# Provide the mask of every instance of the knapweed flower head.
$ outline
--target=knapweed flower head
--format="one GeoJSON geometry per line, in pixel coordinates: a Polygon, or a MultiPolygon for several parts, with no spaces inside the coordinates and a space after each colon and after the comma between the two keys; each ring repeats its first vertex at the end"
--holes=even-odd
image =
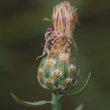
{"type": "MultiPolygon", "coordinates": [[[[75,92],[67,93],[63,93],[66,92],[67,92],[73,88],[74,88],[78,80],[78,69],[77,67],[75,58],[72,52],[73,46],[76,50],[77,48],[76,43],[75,43],[73,35],[74,29],[77,22],[77,17],[76,8],[72,7],[68,2],[64,2],[54,7],[53,12],[52,18],[50,19],[45,18],[45,20],[47,20],[54,24],[53,25],[48,27],[45,34],[45,44],[43,52],[43,54],[37,58],[45,56],[42,60],[39,66],[38,71],[37,77],[39,82],[42,87],[52,92],[52,100],[50,101],[43,100],[35,102],[30,102],[22,100],[21,100],[12,93],[11,94],[12,98],[19,103],[25,106],[34,108],[45,104],[51,104],[52,106],[52,110],[61,110],[61,98],[64,96],[72,96],[81,94],[86,88],[87,87],[91,72],[89,75],[85,83],[81,89],[75,92]]],[[[82,107],[82,105],[75,109],[80,110],[78,109],[82,110],[83,105],[82,107]]]]}
{"type": "Polygon", "coordinates": [[[76,63],[75,58],[72,54],[71,50],[72,50],[74,46],[76,49],[76,44],[73,38],[73,34],[76,22],[77,22],[77,17],[76,8],[72,7],[68,2],[64,2],[54,7],[52,17],[50,21],[53,23],[53,27],[51,26],[50,25],[45,34],[45,44],[43,52],[43,55],[47,55],[46,56],[41,62],[38,70],[38,74],[37,76],[40,83],[42,87],[52,91],[62,92],[67,91],[74,87],[76,85],[78,77],[78,70],[76,66],[76,63]]]}

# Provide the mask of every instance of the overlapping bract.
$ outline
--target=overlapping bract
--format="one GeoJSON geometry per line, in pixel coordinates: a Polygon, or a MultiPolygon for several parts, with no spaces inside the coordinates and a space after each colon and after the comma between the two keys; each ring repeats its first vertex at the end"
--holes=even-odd
{"type": "Polygon", "coordinates": [[[49,58],[47,57],[43,59],[39,67],[38,74],[38,79],[42,87],[47,89],[53,91],[63,92],[68,90],[73,87],[74,87],[77,82],[78,76],[78,72],[76,67],[75,60],[71,58],[68,54],[64,53],[61,54],[58,55],[60,56],[55,57],[57,58],[53,57],[49,58]]]}

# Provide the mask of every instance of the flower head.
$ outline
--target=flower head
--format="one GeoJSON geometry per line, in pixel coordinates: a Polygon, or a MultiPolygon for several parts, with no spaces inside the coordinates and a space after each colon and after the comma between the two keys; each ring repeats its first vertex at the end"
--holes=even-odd
{"type": "Polygon", "coordinates": [[[54,28],[51,26],[48,28],[45,34],[45,40],[46,40],[44,48],[43,55],[46,54],[48,55],[42,60],[42,61],[39,67],[40,69],[38,76],[39,81],[42,87],[52,91],[63,92],[68,90],[74,86],[77,79],[76,77],[78,73],[76,70],[76,66],[75,62],[74,57],[72,54],[71,48],[71,44],[74,44],[73,35],[74,28],[77,21],[77,19],[76,8],[72,7],[68,2],[64,2],[54,7],[53,12],[52,18],[51,20],[53,24],[54,28]]]}

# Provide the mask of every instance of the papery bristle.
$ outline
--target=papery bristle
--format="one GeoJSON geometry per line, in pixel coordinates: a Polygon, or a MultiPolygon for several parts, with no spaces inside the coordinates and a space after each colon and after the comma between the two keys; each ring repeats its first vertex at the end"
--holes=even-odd
{"type": "Polygon", "coordinates": [[[74,30],[75,25],[77,21],[77,17],[76,8],[75,8],[71,6],[70,5],[68,2],[63,2],[65,3],[62,3],[54,7],[53,13],[52,20],[55,30],[55,32],[60,33],[61,33],[66,36],[68,37],[72,37],[72,34],[74,30]]]}

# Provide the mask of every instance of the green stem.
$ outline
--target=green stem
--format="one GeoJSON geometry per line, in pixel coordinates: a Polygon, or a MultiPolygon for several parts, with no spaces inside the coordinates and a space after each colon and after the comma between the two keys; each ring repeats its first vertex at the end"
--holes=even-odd
{"type": "Polygon", "coordinates": [[[61,110],[61,98],[59,93],[52,93],[52,110],[61,110]]]}

